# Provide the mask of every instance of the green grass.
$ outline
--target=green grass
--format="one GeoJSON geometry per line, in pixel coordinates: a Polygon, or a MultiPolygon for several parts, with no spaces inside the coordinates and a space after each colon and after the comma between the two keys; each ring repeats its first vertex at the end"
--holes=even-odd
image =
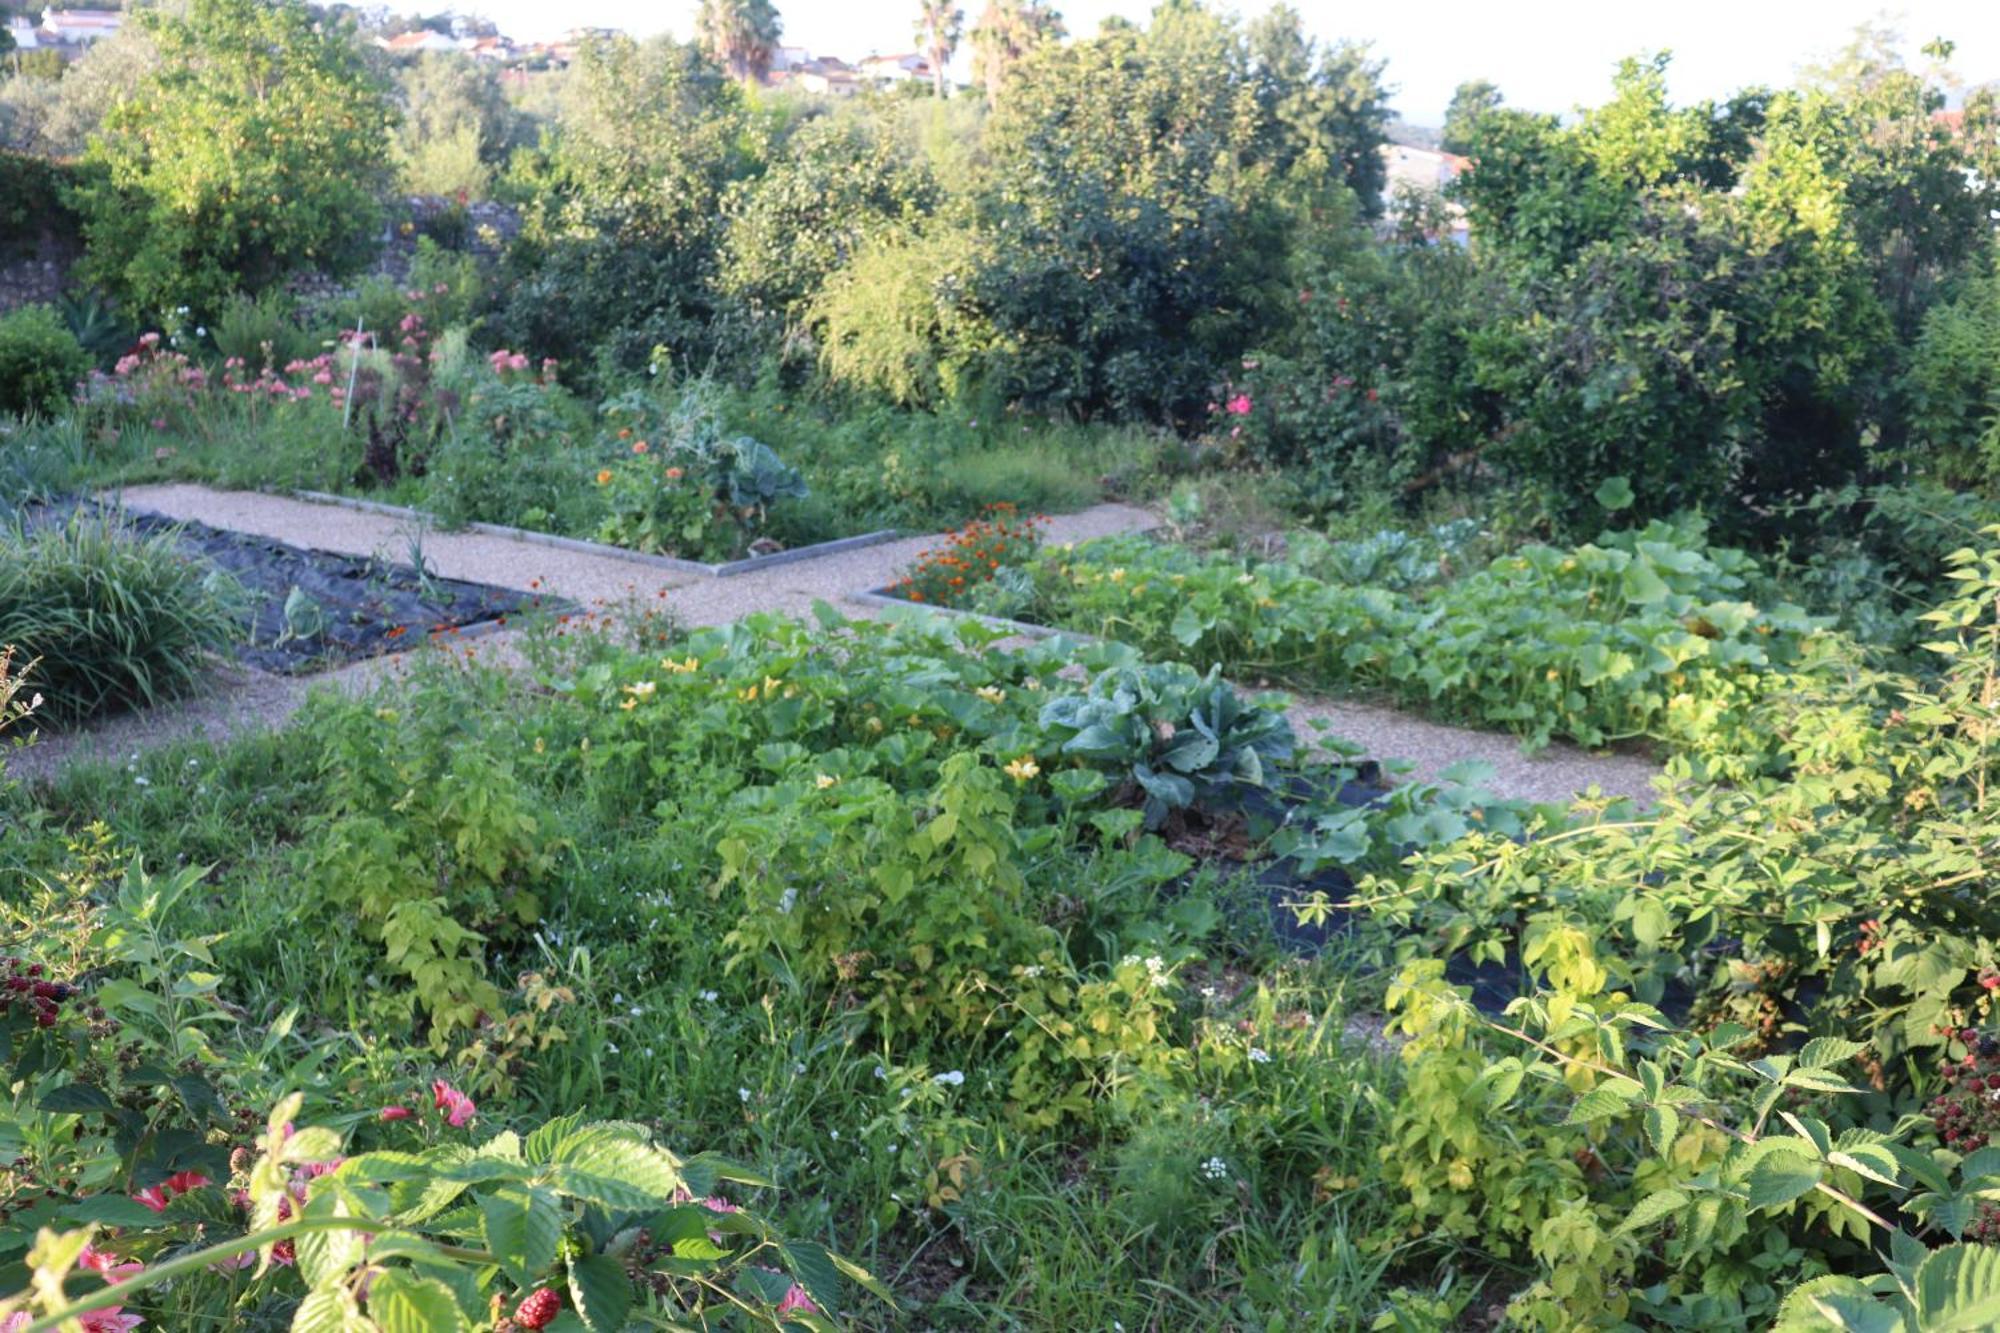
{"type": "MultiPolygon", "coordinates": [[[[732,782],[705,776],[694,748],[652,751],[651,776],[635,784],[607,753],[604,768],[544,758],[611,744],[601,713],[569,696],[515,693],[487,670],[424,671],[407,688],[357,706],[450,712],[466,741],[515,765],[560,850],[539,888],[541,919],[487,954],[494,975],[515,979],[512,1002],[555,996],[534,1027],[542,1049],[516,1051],[481,1101],[485,1113],[524,1122],[574,1107],[658,1125],[667,1142],[729,1155],[775,1182],[758,1203],[792,1235],[821,1240],[885,1278],[903,1309],[865,1312],[862,1326],[906,1328],[1368,1328],[1400,1271],[1432,1276],[1448,1255],[1394,1256],[1360,1244],[1384,1219],[1380,1199],[1352,1184],[1370,1174],[1379,1113],[1398,1081],[1396,1065],[1344,1038],[1348,1016],[1379,998],[1366,950],[1306,961],[1280,951],[1241,884],[1209,874],[1171,900],[1079,851],[1045,853],[1032,882],[1031,911],[1066,922],[1080,961],[1158,950],[1188,956],[1181,1023],[1247,1024],[1282,1055],[1248,1080],[1200,1072],[1090,1123],[1034,1129],[1014,1121],[992,1042],[884,1044],[841,996],[763,968],[730,965],[731,902],[715,895],[714,835],[732,782]]],[[[259,1077],[280,1073],[313,1099],[369,1106],[450,1063],[388,1019],[380,946],[330,920],[307,897],[330,792],[322,730],[343,705],[309,708],[299,729],[224,746],[175,744],[127,764],[76,765],[44,787],[0,796],[0,825],[40,831],[5,843],[22,870],[60,866],[59,842],[99,823],[111,848],[144,849],[151,865],[213,864],[206,886],[175,929],[217,934],[216,963],[252,1031],[296,1005],[302,1016],[259,1077]]]]}

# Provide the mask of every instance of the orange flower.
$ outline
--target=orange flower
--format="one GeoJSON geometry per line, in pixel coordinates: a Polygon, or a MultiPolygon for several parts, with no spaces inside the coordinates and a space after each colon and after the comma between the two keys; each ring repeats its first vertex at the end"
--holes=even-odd
{"type": "Polygon", "coordinates": [[[670,481],[679,481],[684,475],[683,469],[677,466],[671,466],[665,469],[665,477],[670,481]]]}
{"type": "Polygon", "coordinates": [[[650,446],[648,442],[642,440],[635,442],[632,446],[632,452],[636,455],[643,455],[649,452],[650,446]]]}
{"type": "Polygon", "coordinates": [[[603,469],[598,472],[596,476],[597,483],[600,485],[606,485],[612,480],[613,474],[609,469],[603,469]]]}

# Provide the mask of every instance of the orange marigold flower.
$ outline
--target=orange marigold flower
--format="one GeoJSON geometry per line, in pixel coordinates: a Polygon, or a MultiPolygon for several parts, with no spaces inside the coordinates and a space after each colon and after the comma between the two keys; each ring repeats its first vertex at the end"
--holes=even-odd
{"type": "Polygon", "coordinates": [[[636,455],[643,455],[649,452],[650,446],[647,441],[641,440],[633,443],[632,448],[632,452],[636,455]]]}
{"type": "Polygon", "coordinates": [[[612,480],[613,474],[610,469],[602,469],[596,475],[596,480],[599,485],[603,485],[607,484],[612,480]]]}

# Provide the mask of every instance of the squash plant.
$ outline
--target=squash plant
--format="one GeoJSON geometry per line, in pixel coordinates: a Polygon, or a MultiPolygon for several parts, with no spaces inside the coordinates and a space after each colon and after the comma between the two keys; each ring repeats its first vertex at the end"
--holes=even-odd
{"type": "MultiPolygon", "coordinates": [[[[1791,605],[1760,607],[1744,599],[1757,568],[1743,553],[1706,546],[1699,527],[1658,524],[1567,550],[1530,545],[1462,578],[1423,586],[1397,575],[1378,585],[1317,578],[1296,564],[1196,553],[1136,537],[1115,538],[1037,553],[1024,569],[1035,590],[1024,615],[1133,645],[1150,656],[1183,660],[1239,678],[1268,677],[1319,689],[1379,691],[1406,705],[1516,732],[1537,746],[1559,737],[1593,746],[1642,737],[1704,758],[1714,776],[1745,778],[1769,766],[1768,744],[1747,719],[1771,679],[1799,663],[1822,625],[1791,605]]],[[[1345,564],[1309,543],[1303,550],[1318,568],[1368,567],[1360,556],[1345,564]]]]}

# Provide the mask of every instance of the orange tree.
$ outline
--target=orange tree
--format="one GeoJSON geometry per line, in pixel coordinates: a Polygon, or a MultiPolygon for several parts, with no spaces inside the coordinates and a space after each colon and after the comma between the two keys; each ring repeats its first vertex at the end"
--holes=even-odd
{"type": "Polygon", "coordinates": [[[184,13],[149,7],[135,13],[158,47],[158,59],[145,79],[110,111],[84,159],[88,177],[72,194],[84,221],[90,277],[138,312],[158,314],[185,307],[196,320],[210,316],[233,290],[257,291],[299,267],[342,271],[362,259],[379,229],[379,199],[387,184],[390,105],[380,81],[367,69],[349,24],[315,17],[301,0],[191,0],[184,13]]]}

